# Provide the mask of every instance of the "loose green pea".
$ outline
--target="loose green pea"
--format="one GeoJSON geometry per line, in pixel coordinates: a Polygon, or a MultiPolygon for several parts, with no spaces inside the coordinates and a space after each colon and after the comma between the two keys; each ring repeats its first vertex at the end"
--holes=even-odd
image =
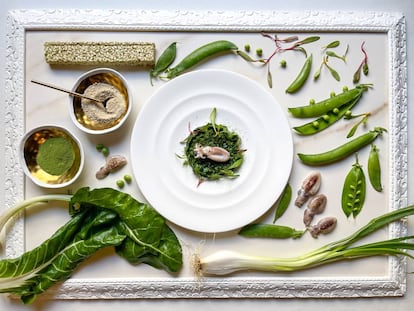
{"type": "Polygon", "coordinates": [[[280,61],[280,65],[282,68],[286,68],[287,64],[286,60],[282,60],[280,61]]]}
{"type": "Polygon", "coordinates": [[[315,98],[314,100],[313,98],[309,100],[309,104],[312,105],[314,105],[316,103],[315,98]]]}
{"type": "Polygon", "coordinates": [[[379,151],[375,144],[371,144],[371,148],[368,160],[368,173],[370,182],[372,186],[376,191],[381,192],[383,189],[381,182],[381,169],[379,157],[379,151]]]}
{"type": "Polygon", "coordinates": [[[245,44],[244,46],[244,50],[247,52],[250,52],[250,45],[249,44],[245,44]]]}
{"type": "Polygon", "coordinates": [[[109,155],[110,152],[108,147],[103,147],[101,150],[101,152],[105,157],[109,155]]]}
{"type": "Polygon", "coordinates": [[[263,50],[261,48],[257,48],[256,51],[256,55],[260,57],[263,55],[263,50]]]}
{"type": "Polygon", "coordinates": [[[122,189],[125,185],[124,181],[122,180],[118,180],[117,179],[116,184],[118,187],[118,188],[122,189]]]}
{"type": "Polygon", "coordinates": [[[358,162],[358,158],[356,156],[356,161],[347,175],[344,182],[342,193],[342,199],[341,203],[342,205],[342,209],[346,216],[348,217],[352,214],[354,218],[359,214],[363,206],[365,199],[366,189],[366,185],[365,176],[361,166],[358,162]]]}
{"type": "Polygon", "coordinates": [[[244,227],[239,231],[239,235],[246,237],[253,238],[257,237],[258,238],[269,238],[284,239],[291,238],[295,239],[299,238],[304,234],[305,230],[297,230],[293,228],[286,226],[277,225],[271,224],[251,224],[244,227]]]}
{"type": "Polygon", "coordinates": [[[307,154],[299,153],[297,154],[299,158],[304,164],[312,166],[318,166],[331,164],[341,160],[353,154],[364,147],[370,144],[386,130],[380,127],[377,127],[372,130],[366,133],[331,150],[322,153],[316,154],[307,154]]]}
{"type": "Polygon", "coordinates": [[[336,93],[335,92],[331,92],[330,95],[331,99],[332,98],[336,96],[336,93]]]}
{"type": "Polygon", "coordinates": [[[102,144],[100,143],[96,145],[96,150],[100,152],[101,152],[101,151],[105,146],[102,144]]]}
{"type": "Polygon", "coordinates": [[[125,174],[124,177],[124,181],[129,184],[132,182],[132,178],[131,175],[127,174],[125,174]]]}
{"type": "Polygon", "coordinates": [[[343,86],[342,90],[344,91],[342,92],[347,92],[349,90],[348,86],[343,86]]]}

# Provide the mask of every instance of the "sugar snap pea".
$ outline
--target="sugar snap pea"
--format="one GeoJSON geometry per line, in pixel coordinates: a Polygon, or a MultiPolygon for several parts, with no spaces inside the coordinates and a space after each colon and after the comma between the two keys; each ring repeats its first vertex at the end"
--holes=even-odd
{"type": "Polygon", "coordinates": [[[241,229],[238,234],[245,237],[254,238],[267,238],[286,239],[291,238],[295,239],[299,238],[304,234],[305,230],[297,230],[293,228],[286,226],[277,225],[271,224],[249,224],[241,229]]]}
{"type": "Polygon", "coordinates": [[[359,214],[363,206],[365,200],[366,190],[366,182],[364,173],[361,166],[358,161],[358,157],[356,155],[356,161],[347,175],[344,182],[342,193],[342,199],[341,201],[342,209],[346,216],[348,217],[352,214],[354,218],[359,214]]]}
{"type": "Polygon", "coordinates": [[[292,189],[289,183],[287,183],[277,204],[274,218],[273,223],[275,223],[277,219],[279,219],[284,213],[288,207],[292,197],[292,189]]]}
{"type": "Polygon", "coordinates": [[[312,135],[320,132],[332,125],[339,120],[358,103],[362,95],[362,93],[351,101],[335,110],[330,111],[315,120],[299,126],[293,128],[298,134],[307,136],[308,135],[312,135]]]}
{"type": "Polygon", "coordinates": [[[368,90],[369,86],[365,84],[363,85],[357,85],[354,89],[348,90],[329,98],[315,104],[297,107],[293,107],[288,109],[292,116],[299,118],[304,118],[319,117],[334,109],[334,108],[338,108],[348,103],[358,97],[360,97],[363,92],[368,90]]]}
{"type": "Polygon", "coordinates": [[[383,188],[381,182],[381,169],[379,157],[378,149],[375,144],[371,144],[371,148],[368,160],[368,173],[370,182],[373,187],[376,191],[381,192],[383,188]]]}
{"type": "Polygon", "coordinates": [[[288,87],[286,90],[286,93],[294,93],[298,91],[304,84],[309,76],[311,70],[312,64],[312,53],[306,60],[299,73],[295,79],[293,81],[288,87]]]}
{"type": "Polygon", "coordinates": [[[362,148],[370,144],[379,136],[386,130],[380,127],[375,127],[374,129],[352,140],[329,151],[317,154],[308,154],[298,153],[299,159],[305,164],[312,166],[318,166],[330,164],[336,162],[345,158],[353,154],[362,148]]]}
{"type": "Polygon", "coordinates": [[[171,79],[178,76],[209,58],[219,54],[232,51],[237,52],[238,48],[235,44],[229,41],[225,40],[218,40],[204,45],[198,48],[189,54],[183,59],[174,67],[167,70],[166,78],[171,79]]]}
{"type": "Polygon", "coordinates": [[[163,72],[172,64],[175,59],[176,55],[176,42],[172,42],[162,53],[156,62],[153,69],[150,72],[150,77],[153,78],[157,77],[159,75],[163,72]]]}

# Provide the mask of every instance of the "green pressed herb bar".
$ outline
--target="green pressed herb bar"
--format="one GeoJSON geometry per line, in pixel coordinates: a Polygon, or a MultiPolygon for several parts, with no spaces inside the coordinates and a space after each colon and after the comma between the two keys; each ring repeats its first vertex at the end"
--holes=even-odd
{"type": "Polygon", "coordinates": [[[155,62],[155,44],[146,42],[46,42],[44,45],[44,53],[46,62],[52,65],[97,65],[104,64],[130,66],[153,66],[155,62]]]}

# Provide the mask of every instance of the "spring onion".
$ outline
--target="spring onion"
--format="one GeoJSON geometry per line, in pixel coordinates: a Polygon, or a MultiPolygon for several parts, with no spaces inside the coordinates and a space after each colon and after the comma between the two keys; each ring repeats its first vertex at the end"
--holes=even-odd
{"type": "Polygon", "coordinates": [[[346,238],[333,242],[300,256],[288,258],[268,258],[242,254],[237,252],[222,250],[202,258],[197,253],[193,258],[193,266],[194,272],[198,275],[224,275],[244,270],[253,270],[274,272],[293,271],[306,269],[337,261],[375,256],[393,255],[394,256],[402,255],[414,259],[414,256],[407,252],[409,250],[414,250],[414,244],[407,241],[413,239],[414,236],[407,236],[361,245],[351,246],[356,242],[385,226],[400,219],[414,214],[414,204],[407,207],[390,212],[373,219],[357,231],[346,238]]]}

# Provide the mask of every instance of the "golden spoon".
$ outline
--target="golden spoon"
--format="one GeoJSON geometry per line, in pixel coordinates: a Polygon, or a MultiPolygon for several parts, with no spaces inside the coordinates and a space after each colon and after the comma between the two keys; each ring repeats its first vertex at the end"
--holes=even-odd
{"type": "Polygon", "coordinates": [[[31,80],[31,82],[47,87],[64,92],[76,97],[78,97],[90,100],[95,102],[100,103],[105,107],[108,100],[112,98],[112,97],[107,98],[103,101],[87,96],[86,95],[75,92],[65,89],[61,88],[57,86],[42,82],[35,80],[31,80]]]}

